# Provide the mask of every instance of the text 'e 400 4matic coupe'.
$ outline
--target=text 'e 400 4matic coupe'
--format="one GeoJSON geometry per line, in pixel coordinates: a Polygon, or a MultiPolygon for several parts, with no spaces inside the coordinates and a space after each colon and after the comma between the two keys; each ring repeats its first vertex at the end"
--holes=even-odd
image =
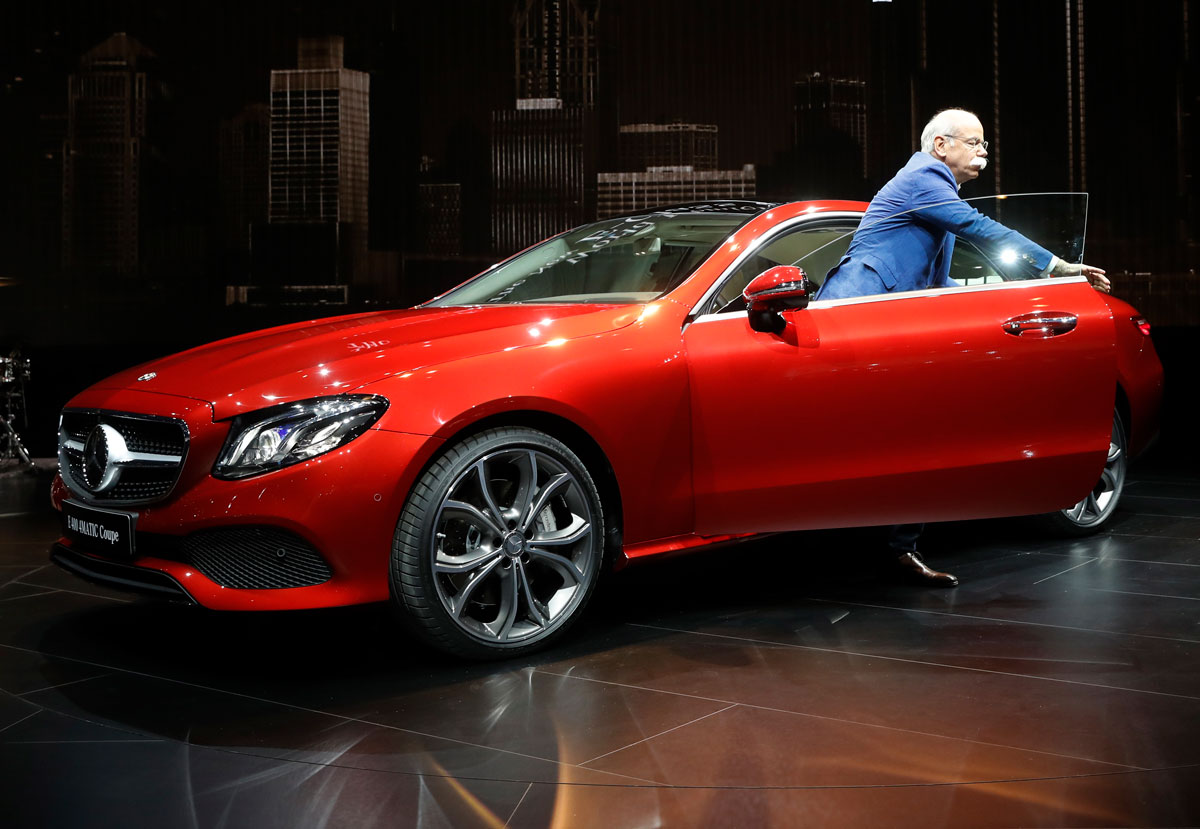
{"type": "MultiPolygon", "coordinates": [[[[856,202],[730,202],[690,204],[595,222],[536,245],[422,306],[283,326],[222,340],[116,374],[72,398],[62,413],[53,501],[63,514],[63,536],[51,550],[54,562],[85,578],[223,610],[283,610],[391,601],[414,634],[445,651],[481,658],[519,654],[549,644],[581,616],[604,568],[756,534],[809,529],[1039,514],[1071,533],[1103,526],[1117,505],[1128,460],[1155,436],[1163,373],[1144,319],[1128,304],[1095,291],[1084,278],[1034,278],[1008,270],[1006,253],[955,245],[952,287],[839,300],[811,300],[817,283],[842,256],[867,206],[856,202]]],[[[974,199],[975,205],[1071,261],[1081,261],[1085,195],[974,199]]]]}

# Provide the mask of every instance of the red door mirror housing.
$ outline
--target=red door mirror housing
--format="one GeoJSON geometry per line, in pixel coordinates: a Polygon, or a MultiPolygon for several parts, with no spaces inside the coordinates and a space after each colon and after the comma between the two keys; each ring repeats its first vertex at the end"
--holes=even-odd
{"type": "Polygon", "coordinates": [[[765,271],[752,279],[743,290],[743,296],[746,301],[750,326],[757,331],[780,333],[786,324],[780,313],[785,310],[796,310],[805,308],[811,299],[812,284],[803,270],[795,266],[778,265],[765,271]]]}

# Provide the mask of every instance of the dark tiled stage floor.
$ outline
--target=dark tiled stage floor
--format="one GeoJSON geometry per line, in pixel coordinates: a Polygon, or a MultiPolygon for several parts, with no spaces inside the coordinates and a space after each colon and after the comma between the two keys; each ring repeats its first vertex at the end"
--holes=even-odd
{"type": "Polygon", "coordinates": [[[868,539],[863,531],[800,534],[626,571],[615,578],[567,644],[532,659],[500,664],[462,664],[417,648],[393,628],[384,607],[279,615],[218,615],[145,601],[87,585],[45,563],[48,544],[58,535],[41,482],[23,474],[0,477],[0,818],[4,826],[350,826],[1115,826],[1200,824],[1200,481],[1191,470],[1135,469],[1122,511],[1106,533],[1081,541],[1052,540],[1011,521],[934,526],[924,546],[931,560],[963,579],[955,591],[933,591],[882,583],[853,552],[868,539]]]}

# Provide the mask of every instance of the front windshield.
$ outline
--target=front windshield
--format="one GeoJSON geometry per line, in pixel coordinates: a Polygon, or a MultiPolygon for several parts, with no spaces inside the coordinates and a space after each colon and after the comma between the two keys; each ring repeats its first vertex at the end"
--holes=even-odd
{"type": "Polygon", "coordinates": [[[680,284],[738,227],[760,212],[743,209],[732,212],[663,211],[599,221],[559,235],[497,266],[429,304],[435,306],[529,303],[640,303],[650,301],[680,284]]]}

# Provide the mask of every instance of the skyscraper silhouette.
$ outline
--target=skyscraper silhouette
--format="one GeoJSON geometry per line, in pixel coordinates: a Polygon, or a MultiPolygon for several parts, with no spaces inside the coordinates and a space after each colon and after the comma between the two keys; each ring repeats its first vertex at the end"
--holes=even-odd
{"type": "Polygon", "coordinates": [[[226,248],[239,254],[248,252],[250,245],[250,229],[253,224],[265,221],[267,216],[270,124],[268,107],[260,102],[245,106],[235,117],[221,122],[218,138],[219,185],[221,202],[222,242],[226,248]]]}
{"type": "Polygon", "coordinates": [[[641,123],[621,125],[618,134],[619,157],[622,171],[598,174],[597,214],[600,219],[631,212],[686,202],[720,199],[752,199],[756,197],[757,175],[755,165],[747,164],[738,170],[718,170],[718,127],[712,124],[676,123],[666,124],[641,123]]]}
{"type": "Polygon", "coordinates": [[[270,165],[268,219],[270,241],[280,254],[285,248],[293,254],[284,261],[272,256],[273,268],[285,267],[284,281],[313,281],[328,284],[353,284],[356,273],[363,270],[366,256],[368,217],[369,75],[343,67],[343,38],[332,36],[299,39],[297,69],[271,71],[270,81],[270,165]]]}
{"type": "Polygon", "coordinates": [[[595,98],[598,77],[595,29],[600,0],[518,0],[513,16],[517,100],[515,109],[492,112],[492,243],[497,252],[510,253],[594,217],[596,193],[595,98]]]}
{"type": "Polygon", "coordinates": [[[718,161],[718,125],[674,122],[667,124],[646,123],[621,125],[618,134],[618,149],[620,169],[624,171],[642,171],[654,167],[689,167],[697,171],[716,170],[718,161]]]}
{"type": "Polygon", "coordinates": [[[78,70],[68,81],[67,135],[63,152],[62,258],[65,269],[134,277],[139,269],[143,173],[146,157],[148,93],[147,75],[139,65],[154,54],[133,38],[122,32],[113,35],[83,55],[78,70]]]}

